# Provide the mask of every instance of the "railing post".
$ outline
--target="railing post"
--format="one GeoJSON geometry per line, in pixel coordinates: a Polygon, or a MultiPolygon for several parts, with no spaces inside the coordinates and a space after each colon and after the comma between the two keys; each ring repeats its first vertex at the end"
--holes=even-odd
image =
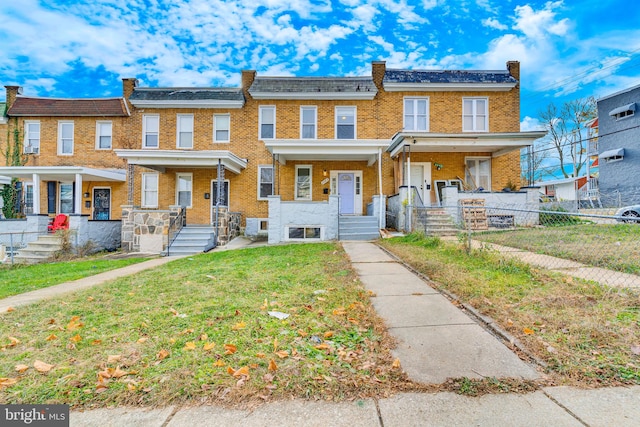
{"type": "Polygon", "coordinates": [[[10,257],[11,263],[13,266],[14,260],[14,248],[13,237],[13,233],[10,233],[10,244],[11,252],[10,257]]]}

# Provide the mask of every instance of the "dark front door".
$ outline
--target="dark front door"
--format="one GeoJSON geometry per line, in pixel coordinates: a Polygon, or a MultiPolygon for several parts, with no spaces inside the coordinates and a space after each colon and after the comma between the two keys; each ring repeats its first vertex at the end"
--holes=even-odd
{"type": "Polygon", "coordinates": [[[109,220],[110,218],[111,191],[109,188],[95,188],[93,191],[93,204],[94,202],[93,219],[96,220],[109,220]]]}

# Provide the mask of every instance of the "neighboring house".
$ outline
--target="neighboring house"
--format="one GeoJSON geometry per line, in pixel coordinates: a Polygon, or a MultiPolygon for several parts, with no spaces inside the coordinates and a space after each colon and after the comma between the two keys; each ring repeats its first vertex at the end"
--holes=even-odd
{"type": "Polygon", "coordinates": [[[338,218],[372,216],[384,227],[386,197],[398,194],[402,187],[413,186],[426,206],[439,203],[436,182],[464,182],[467,188],[499,191],[510,182],[520,182],[520,150],[544,134],[540,132],[519,132],[519,62],[509,62],[505,71],[419,71],[386,69],[385,62],[373,62],[371,77],[261,77],[254,71],[243,71],[240,88],[138,88],[136,79],[123,79],[123,98],[93,100],[22,97],[19,87],[7,86],[8,115],[24,133],[25,152],[29,160],[24,167],[0,167],[0,174],[21,178],[33,194],[33,213],[46,214],[63,213],[80,214],[95,222],[122,218],[122,244],[126,249],[137,250],[136,235],[166,233],[166,219],[185,208],[187,224],[239,224],[252,234],[265,230],[271,243],[290,240],[339,239],[338,218]]]}
{"type": "Polygon", "coordinates": [[[640,182],[638,178],[640,171],[640,115],[637,111],[640,107],[640,85],[597,99],[598,117],[599,187],[600,195],[603,205],[610,207],[640,203],[640,182]]]}
{"type": "Polygon", "coordinates": [[[540,187],[540,192],[550,200],[557,201],[573,201],[578,200],[578,190],[585,185],[587,180],[586,177],[571,177],[569,178],[537,182],[535,185],[540,187]]]}

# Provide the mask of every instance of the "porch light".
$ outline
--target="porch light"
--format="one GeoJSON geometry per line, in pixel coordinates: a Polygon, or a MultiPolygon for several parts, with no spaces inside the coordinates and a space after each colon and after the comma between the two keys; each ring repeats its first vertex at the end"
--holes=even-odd
{"type": "Polygon", "coordinates": [[[435,161],[434,165],[437,171],[438,169],[438,171],[441,170],[443,167],[443,165],[436,162],[435,161]]]}
{"type": "Polygon", "coordinates": [[[90,193],[89,192],[85,192],[84,194],[83,192],[83,196],[84,198],[88,198],[90,197],[90,193]]]}
{"type": "Polygon", "coordinates": [[[325,169],[323,169],[323,176],[326,177],[327,175],[327,170],[325,169]]]}

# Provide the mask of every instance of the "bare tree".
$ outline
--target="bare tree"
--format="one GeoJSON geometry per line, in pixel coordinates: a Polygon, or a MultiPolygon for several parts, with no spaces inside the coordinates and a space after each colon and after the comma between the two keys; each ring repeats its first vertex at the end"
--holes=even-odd
{"type": "Polygon", "coordinates": [[[560,169],[565,178],[572,176],[577,177],[586,161],[586,139],[587,123],[597,116],[597,108],[595,98],[589,97],[565,102],[559,109],[553,102],[548,105],[546,110],[539,113],[539,119],[548,133],[545,139],[553,149],[559,162],[560,169]],[[567,172],[565,166],[573,165],[571,175],[567,172]]]}

